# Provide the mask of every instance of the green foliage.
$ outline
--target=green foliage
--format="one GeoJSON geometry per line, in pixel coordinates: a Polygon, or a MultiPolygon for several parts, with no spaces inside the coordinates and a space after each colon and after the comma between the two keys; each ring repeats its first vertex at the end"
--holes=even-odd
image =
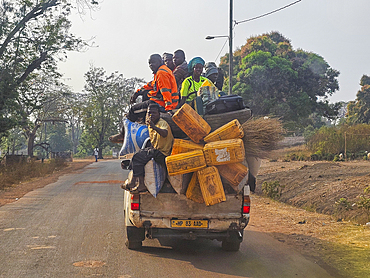
{"type": "Polygon", "coordinates": [[[52,125],[50,130],[49,133],[48,141],[53,152],[61,152],[68,151],[72,150],[72,143],[67,133],[66,127],[65,123],[55,123],[57,124],[52,125]]]}
{"type": "Polygon", "coordinates": [[[347,157],[351,159],[362,158],[367,155],[366,151],[370,149],[370,125],[366,124],[351,125],[353,126],[346,125],[327,127],[323,127],[317,130],[307,143],[308,148],[313,154],[311,156],[311,160],[318,160],[325,159],[338,161],[340,157],[334,157],[340,153],[344,155],[345,143],[346,138],[347,157]]]}
{"type": "Polygon", "coordinates": [[[338,210],[343,210],[347,211],[352,209],[352,206],[350,202],[345,198],[340,198],[339,200],[335,202],[335,204],[338,210]]]}
{"type": "Polygon", "coordinates": [[[8,136],[4,137],[0,145],[0,149],[7,151],[9,150],[9,154],[17,154],[17,151],[26,148],[26,140],[20,128],[14,128],[8,131],[8,136]]]}
{"type": "Polygon", "coordinates": [[[343,218],[345,217],[345,213],[353,209],[351,203],[345,198],[340,198],[339,200],[335,202],[335,211],[337,215],[341,218],[343,218]]]}
{"type": "Polygon", "coordinates": [[[84,130],[81,136],[80,145],[78,151],[80,155],[89,155],[96,146],[99,148],[99,157],[102,158],[102,150],[107,146],[114,146],[108,140],[109,136],[118,132],[120,128],[124,114],[128,112],[129,98],[132,92],[139,86],[143,84],[143,80],[135,78],[125,79],[122,74],[114,73],[107,75],[103,68],[98,68],[91,66],[89,70],[85,75],[86,84],[85,85],[85,101],[82,108],[82,121],[84,130]]]}
{"type": "Polygon", "coordinates": [[[315,133],[315,129],[312,125],[308,125],[304,130],[303,135],[306,141],[307,142],[312,138],[315,133]]]}
{"type": "Polygon", "coordinates": [[[309,149],[317,154],[339,153],[344,151],[344,138],[341,134],[336,127],[326,127],[326,126],[319,129],[311,138],[308,143],[309,149]]]}
{"type": "MultiPolygon", "coordinates": [[[[247,43],[234,53],[234,60],[233,93],[241,95],[256,115],[272,115],[281,118],[284,123],[294,123],[294,128],[306,126],[315,122],[308,117],[313,113],[332,119],[336,116],[339,108],[339,104],[329,104],[327,97],[332,95],[339,88],[337,78],[340,73],[330,67],[323,57],[313,53],[302,50],[294,50],[289,40],[277,32],[271,33],[249,38],[247,43]]],[[[221,67],[227,72],[227,57],[223,56],[221,60],[221,67]]]]}
{"type": "Polygon", "coordinates": [[[301,152],[292,152],[294,153],[289,153],[285,155],[284,160],[285,161],[287,162],[292,161],[305,161],[310,160],[310,156],[309,158],[305,153],[301,152]]]}
{"type": "Polygon", "coordinates": [[[370,186],[364,189],[364,194],[363,194],[360,196],[359,197],[360,200],[357,202],[356,203],[358,207],[362,209],[366,212],[368,216],[368,220],[370,220],[370,186]]]}
{"type": "MultiPolygon", "coordinates": [[[[28,94],[37,81],[38,76],[43,73],[50,75],[57,74],[57,62],[65,58],[68,51],[72,50],[77,51],[83,49],[86,45],[86,43],[69,32],[71,25],[68,19],[71,9],[70,1],[64,0],[46,0],[42,1],[34,0],[15,0],[13,1],[5,0],[0,2],[1,23],[0,34],[0,127],[0,137],[4,136],[6,131],[18,125],[22,125],[25,120],[19,110],[24,110],[24,106],[31,110],[39,108],[39,99],[43,97],[39,90],[38,99],[34,99],[34,94],[28,94]]],[[[77,1],[83,3],[87,1],[77,1]]]]}
{"type": "Polygon", "coordinates": [[[370,76],[363,75],[360,83],[362,87],[357,93],[355,101],[348,102],[347,110],[348,108],[347,115],[348,118],[347,121],[350,124],[365,123],[370,123],[370,76]]]}
{"type": "Polygon", "coordinates": [[[285,186],[281,186],[279,182],[279,181],[268,182],[264,181],[262,185],[262,191],[264,194],[264,195],[268,197],[276,200],[280,198],[282,189],[285,186]]]}

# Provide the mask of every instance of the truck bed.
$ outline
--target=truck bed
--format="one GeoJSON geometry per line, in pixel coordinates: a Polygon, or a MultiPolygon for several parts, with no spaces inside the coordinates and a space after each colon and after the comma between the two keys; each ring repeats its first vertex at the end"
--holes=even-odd
{"type": "Polygon", "coordinates": [[[206,206],[205,204],[197,203],[191,200],[187,199],[185,195],[181,195],[174,193],[166,193],[158,194],[156,199],[150,193],[140,195],[141,200],[140,215],[142,217],[167,218],[183,218],[202,219],[206,218],[211,219],[236,219],[241,217],[242,215],[241,209],[243,200],[242,195],[226,195],[226,201],[221,203],[210,206],[206,206]]]}

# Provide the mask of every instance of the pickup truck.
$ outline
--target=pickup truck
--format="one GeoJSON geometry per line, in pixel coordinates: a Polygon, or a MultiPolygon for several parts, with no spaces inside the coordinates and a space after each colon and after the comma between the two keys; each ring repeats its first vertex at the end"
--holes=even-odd
{"type": "Polygon", "coordinates": [[[193,240],[199,238],[215,239],[222,242],[222,249],[229,251],[238,251],[243,238],[243,231],[249,222],[250,204],[250,192],[249,187],[247,184],[239,194],[226,194],[226,201],[215,205],[209,206],[195,202],[186,198],[186,196],[175,193],[159,193],[155,199],[150,193],[132,194],[126,190],[124,193],[124,214],[125,224],[127,231],[127,237],[126,246],[130,249],[136,249],[142,247],[142,241],[146,239],[161,238],[172,238],[193,240]]]}
{"type": "MultiPolygon", "coordinates": [[[[248,224],[250,215],[250,189],[249,185],[245,184],[240,192],[226,193],[226,201],[210,206],[192,201],[182,194],[178,194],[174,192],[159,192],[156,197],[149,193],[132,194],[128,191],[124,191],[124,217],[127,234],[126,246],[130,249],[137,249],[142,246],[142,242],[146,239],[152,239],[171,238],[193,240],[199,238],[203,238],[221,241],[223,249],[227,251],[238,251],[243,238],[243,231],[248,224]]],[[[248,108],[243,111],[236,111],[219,115],[210,115],[204,119],[210,124],[213,130],[221,126],[227,122],[235,118],[242,119],[242,123],[251,116],[251,112],[248,108]]],[[[251,161],[247,159],[248,167],[254,169],[252,175],[255,176],[259,168],[259,161],[254,158],[251,161]]],[[[131,154],[119,157],[123,159],[121,164],[123,169],[128,166],[131,154]]],[[[171,128],[174,124],[169,121],[171,128]]]]}

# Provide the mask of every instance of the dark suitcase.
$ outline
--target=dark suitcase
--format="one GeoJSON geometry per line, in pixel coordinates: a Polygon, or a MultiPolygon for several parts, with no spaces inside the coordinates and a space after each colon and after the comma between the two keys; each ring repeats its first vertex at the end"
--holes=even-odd
{"type": "Polygon", "coordinates": [[[219,114],[233,111],[240,110],[246,108],[243,102],[243,100],[241,96],[235,95],[223,95],[225,96],[221,96],[217,99],[209,103],[206,107],[205,111],[205,115],[215,114],[219,114]]]}

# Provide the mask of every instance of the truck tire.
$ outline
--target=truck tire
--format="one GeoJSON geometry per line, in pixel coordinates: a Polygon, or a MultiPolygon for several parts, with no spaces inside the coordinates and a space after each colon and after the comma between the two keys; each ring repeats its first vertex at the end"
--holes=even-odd
{"type": "Polygon", "coordinates": [[[242,242],[238,241],[231,241],[223,240],[222,243],[222,249],[225,251],[230,251],[235,252],[239,250],[240,248],[240,243],[242,242]]]}
{"type": "Polygon", "coordinates": [[[142,247],[142,241],[134,241],[127,239],[125,243],[128,249],[132,250],[139,249],[142,247]]]}
{"type": "Polygon", "coordinates": [[[145,232],[144,228],[139,228],[131,226],[128,226],[126,229],[126,237],[127,235],[126,245],[128,248],[129,249],[138,249],[142,247],[142,242],[145,238],[145,232]]]}
{"type": "Polygon", "coordinates": [[[242,242],[243,238],[243,231],[231,231],[230,233],[229,231],[229,236],[226,238],[222,240],[222,249],[226,251],[232,251],[234,252],[239,250],[241,242],[242,242]]]}

